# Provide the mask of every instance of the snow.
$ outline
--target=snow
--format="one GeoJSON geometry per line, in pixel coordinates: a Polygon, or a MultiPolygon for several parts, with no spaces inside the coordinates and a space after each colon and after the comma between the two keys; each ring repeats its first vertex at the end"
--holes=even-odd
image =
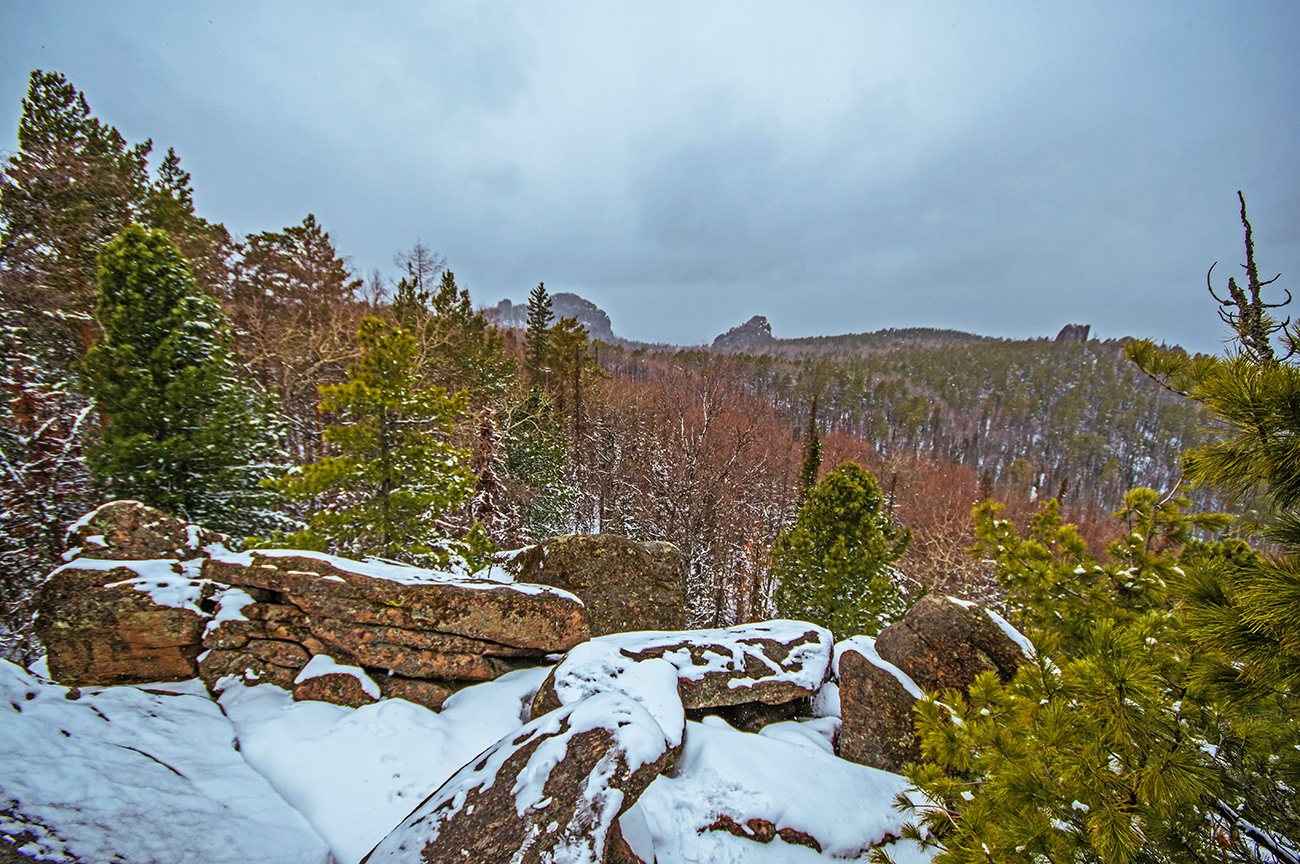
{"type": "MultiPolygon", "coordinates": [[[[851,650],[861,654],[874,666],[888,673],[896,679],[912,697],[920,701],[925,699],[924,693],[909,676],[897,667],[881,658],[875,648],[875,638],[867,636],[854,636],[835,644],[834,667],[837,679],[840,660],[844,652],[851,650]]],[[[836,694],[838,707],[838,690],[836,694]]]]}
{"type": "Polygon", "coordinates": [[[241,611],[256,601],[243,589],[235,588],[228,588],[214,595],[213,600],[217,605],[217,610],[205,627],[205,635],[210,633],[222,623],[226,621],[247,620],[241,611]]]}
{"type": "Polygon", "coordinates": [[[522,725],[522,713],[549,670],[545,667],[510,673],[491,682],[460,691],[449,698],[440,714],[404,700],[386,700],[354,709],[313,701],[294,702],[290,693],[271,685],[228,687],[219,699],[238,734],[242,756],[293,806],[301,812],[327,842],[341,864],[359,861],[422,801],[475,756],[522,725]]]}
{"type": "MultiPolygon", "coordinates": [[[[611,785],[623,764],[631,771],[660,759],[668,747],[662,730],[641,704],[621,693],[607,692],[593,694],[576,704],[547,713],[513,732],[456,773],[437,793],[420,804],[384,842],[375,848],[370,860],[377,861],[400,855],[410,840],[432,840],[438,836],[437,824],[423,825],[435,811],[441,818],[450,818],[466,807],[470,794],[511,782],[510,792],[519,818],[551,804],[546,785],[558,764],[565,758],[571,741],[577,736],[596,729],[607,730],[621,759],[601,758],[579,791],[581,797],[570,810],[576,815],[599,814],[594,823],[603,826],[611,825],[623,801],[623,793],[611,785]],[[507,761],[537,741],[513,777],[500,775],[507,761]]],[[[571,836],[553,850],[548,861],[590,861],[583,851],[590,847],[604,849],[603,837],[571,836]]],[[[551,825],[569,835],[573,826],[551,825]]]]}
{"type": "Polygon", "coordinates": [[[632,660],[622,653],[617,644],[606,636],[580,644],[572,649],[556,669],[553,687],[561,705],[570,705],[600,692],[620,692],[642,705],[655,720],[675,748],[680,744],[685,715],[678,689],[678,669],[665,660],[652,658],[640,661],[632,660]]]}
{"type": "Polygon", "coordinates": [[[329,849],[303,817],[293,809],[238,754],[233,727],[213,702],[201,696],[152,693],[133,687],[105,688],[73,700],[67,688],[53,685],[9,663],[0,662],[0,834],[33,836],[19,851],[41,860],[107,864],[111,861],[166,861],[178,864],[218,864],[253,861],[281,864],[323,864],[331,860],[329,849]]]}
{"type": "Polygon", "coordinates": [[[984,608],[983,610],[994,623],[1001,629],[1004,634],[1019,646],[1025,657],[1031,659],[1036,656],[1036,651],[1031,641],[1000,615],[991,609],[984,608]]]}
{"type": "Polygon", "coordinates": [[[326,654],[318,654],[313,656],[302,669],[294,680],[295,685],[314,678],[332,674],[342,674],[351,676],[357,679],[365,693],[375,699],[379,699],[381,695],[379,687],[361,668],[354,666],[341,664],[326,654]]]}
{"type": "Polygon", "coordinates": [[[812,710],[814,717],[833,717],[837,718],[842,717],[839,687],[835,681],[827,681],[817,692],[813,698],[812,710]]]}
{"type": "MultiPolygon", "coordinates": [[[[384,700],[356,709],[309,701],[297,702],[282,688],[231,683],[214,704],[199,681],[129,687],[82,688],[80,701],[65,699],[67,691],[5,663],[0,671],[0,798],[20,799],[22,816],[40,819],[33,848],[50,859],[107,864],[110,851],[132,860],[223,863],[231,861],[353,863],[393,831],[420,803],[507,736],[517,738],[547,667],[518,671],[453,694],[438,713],[403,700],[384,700]]],[[[626,839],[643,858],[663,864],[811,864],[849,855],[899,829],[903,818],[891,807],[893,796],[907,787],[904,778],[839,760],[829,752],[839,718],[827,717],[771,724],[757,734],[739,732],[717,718],[684,723],[683,755],[670,776],[659,777],[620,821],[626,839]],[[823,853],[776,839],[765,845],[721,831],[700,831],[724,814],[739,822],[758,817],[814,836],[823,846],[823,853]]],[[[628,742],[634,760],[655,758],[669,740],[659,720],[674,725],[667,661],[647,660],[604,680],[613,692],[596,693],[533,722],[549,728],[566,712],[586,729],[632,719],[641,731],[628,742]]],[[[519,779],[519,806],[542,801],[545,768],[564,755],[560,738],[535,752],[533,768],[519,779]]],[[[927,859],[901,840],[888,848],[900,863],[927,859]]],[[[234,594],[222,597],[220,614],[235,615],[243,600],[234,594]]],[[[13,818],[0,817],[0,832],[19,831],[13,818]]],[[[608,645],[587,657],[611,659],[608,645]]],[[[614,795],[601,806],[618,806],[614,795]]],[[[574,678],[574,696],[584,687],[574,678]]]]}
{"type": "MultiPolygon", "coordinates": [[[[688,722],[685,748],[672,773],[657,778],[621,820],[623,826],[650,833],[657,864],[800,864],[851,857],[890,834],[898,836],[904,819],[892,807],[894,796],[908,788],[903,777],[838,759],[806,743],[793,743],[780,737],[739,732],[717,717],[702,723],[688,722]],[[725,814],[741,825],[753,818],[768,820],[778,829],[791,828],[813,836],[822,846],[822,853],[776,839],[765,845],[721,831],[703,830],[725,814]]],[[[899,862],[926,860],[901,841],[890,848],[899,862]]]]}
{"type": "Polygon", "coordinates": [[[181,562],[173,559],[111,560],[77,558],[53,571],[51,575],[67,570],[109,571],[126,570],[137,575],[133,578],[112,583],[104,587],[129,587],[150,597],[157,605],[188,610],[200,616],[207,617],[199,606],[203,591],[214,584],[200,577],[202,561],[196,560],[181,562]]]}
{"type": "Polygon", "coordinates": [[[544,594],[565,597],[581,603],[573,593],[549,586],[509,581],[509,575],[501,572],[502,578],[495,578],[495,571],[490,568],[479,572],[484,575],[467,577],[446,571],[432,570],[370,557],[359,561],[308,550],[256,549],[246,552],[214,556],[225,562],[254,566],[254,556],[265,558],[294,557],[318,560],[344,572],[406,585],[442,584],[477,590],[507,588],[529,594],[544,594]]]}

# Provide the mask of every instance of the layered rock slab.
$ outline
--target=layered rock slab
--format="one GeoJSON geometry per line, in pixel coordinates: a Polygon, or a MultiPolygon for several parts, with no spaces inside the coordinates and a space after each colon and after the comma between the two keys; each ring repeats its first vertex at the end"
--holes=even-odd
{"type": "Polygon", "coordinates": [[[663,660],[676,669],[681,702],[686,710],[716,709],[749,704],[781,705],[812,696],[826,679],[832,658],[833,640],[828,630],[806,622],[777,620],[721,629],[672,632],[653,631],[602,636],[572,651],[557,665],[539,690],[532,707],[534,717],[593,692],[624,689],[620,680],[637,664],[652,660],[663,660]]]}
{"type": "Polygon", "coordinates": [[[352,624],[375,625],[403,631],[434,632],[547,653],[566,650],[589,637],[584,608],[575,596],[545,586],[519,585],[474,578],[455,578],[433,571],[373,560],[358,562],[324,554],[289,550],[259,550],[211,559],[204,563],[203,576],[213,581],[241,587],[250,586],[275,592],[314,620],[343,620],[352,624]]]}
{"type": "MultiPolygon", "coordinates": [[[[610,850],[621,849],[614,822],[677,757],[681,746],[672,746],[665,731],[641,704],[620,693],[598,693],[532,721],[493,746],[450,778],[362,860],[366,862],[439,862],[472,861],[484,864],[540,864],[562,860],[574,864],[601,864],[610,850]]],[[[671,731],[680,742],[682,729],[671,731]]]]}
{"type": "Polygon", "coordinates": [[[297,686],[297,675],[310,658],[323,654],[373,672],[385,697],[405,698],[436,709],[455,690],[543,660],[586,640],[586,614],[579,600],[565,592],[543,586],[518,586],[484,579],[458,578],[439,572],[372,560],[358,562],[318,553],[298,551],[260,550],[212,558],[204,564],[206,578],[270,598],[273,602],[253,602],[216,624],[208,635],[213,648],[200,664],[204,679],[212,687],[224,676],[235,675],[250,683],[265,681],[351,705],[361,700],[354,688],[341,678],[335,687],[297,686]],[[306,650],[295,655],[292,645],[306,650]]]}
{"type": "Polygon", "coordinates": [[[687,565],[686,557],[673,545],[665,542],[638,542],[614,534],[557,536],[515,554],[506,565],[516,582],[547,585],[573,593],[581,599],[586,607],[592,636],[643,630],[682,630],[685,626],[684,588],[687,565]]]}

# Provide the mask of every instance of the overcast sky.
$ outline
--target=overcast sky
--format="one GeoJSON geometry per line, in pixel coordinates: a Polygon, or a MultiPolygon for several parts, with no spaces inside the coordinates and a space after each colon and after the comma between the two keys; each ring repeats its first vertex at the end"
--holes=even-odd
{"type": "Polygon", "coordinates": [[[36,2],[0,0],[0,148],[11,149],[30,70],[60,70],[87,96],[93,113],[136,141],[151,137],[159,157],[172,145],[193,175],[199,212],[240,234],[283,228],[314,212],[358,270],[395,274],[392,255],[419,239],[442,254],[478,304],[523,300],[536,283],[586,296],[610,313],[616,334],[634,339],[694,345],[761,313],[780,337],[927,325],[1009,337],[1052,336],[1065,323],[1086,323],[1101,337],[1139,335],[1215,352],[1224,333],[1204,284],[1211,263],[1220,285],[1245,261],[1235,191],[1247,195],[1261,268],[1300,294],[1300,5],[1295,2],[1130,2],[637,2],[36,2]]]}

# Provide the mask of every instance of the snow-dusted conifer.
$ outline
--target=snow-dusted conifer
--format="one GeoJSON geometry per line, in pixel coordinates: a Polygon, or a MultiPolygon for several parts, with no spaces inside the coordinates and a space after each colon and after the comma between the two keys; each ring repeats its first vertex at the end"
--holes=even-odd
{"type": "Polygon", "coordinates": [[[215,301],[201,295],[180,252],[165,234],[132,224],[106,246],[100,257],[98,315],[104,336],[89,350],[81,372],[102,421],[102,440],[88,452],[88,463],[103,492],[114,497],[139,499],[164,511],[237,536],[267,529],[266,495],[258,483],[270,469],[269,437],[259,422],[256,398],[237,381],[228,327],[215,301]]]}
{"type": "Polygon", "coordinates": [[[462,555],[472,564],[481,563],[488,545],[478,525],[460,540],[447,539],[443,515],[463,505],[473,492],[474,478],[468,467],[469,453],[453,448],[447,439],[455,420],[465,411],[466,395],[449,396],[443,387],[422,387],[416,361],[415,337],[376,318],[364,318],[358,331],[363,353],[342,384],[322,387],[320,409],[337,419],[324,433],[328,455],[314,464],[296,468],[268,485],[291,500],[311,500],[314,511],[303,531],[275,539],[282,545],[330,550],[352,555],[371,555],[412,563],[446,565],[453,555],[462,555]]]}
{"type": "Polygon", "coordinates": [[[772,551],[772,574],[780,581],[775,606],[782,617],[814,622],[832,630],[837,640],[864,633],[875,634],[883,622],[902,613],[900,591],[891,578],[890,565],[903,555],[911,540],[911,531],[894,528],[879,487],[871,473],[855,463],[844,463],[824,477],[808,494],[794,525],[779,535],[772,551]]]}

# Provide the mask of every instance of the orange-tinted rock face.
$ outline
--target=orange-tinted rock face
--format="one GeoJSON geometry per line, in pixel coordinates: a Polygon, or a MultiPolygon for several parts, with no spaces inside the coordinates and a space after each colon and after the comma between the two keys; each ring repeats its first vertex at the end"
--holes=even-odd
{"type": "Polygon", "coordinates": [[[211,690],[223,679],[280,685],[303,697],[361,704],[347,677],[359,686],[368,674],[388,693],[436,708],[454,691],[565,651],[589,638],[585,609],[575,597],[548,587],[463,579],[383,562],[358,562],[307,552],[232,554],[218,536],[135,502],[114,502],[81,519],[74,530],[74,561],[52,574],[38,592],[37,634],[47,648],[51,673],[61,684],[102,685],[202,678],[211,690]],[[297,674],[318,654],[355,669],[357,674],[294,687],[297,674]]]}
{"type": "Polygon", "coordinates": [[[38,590],[36,598],[37,614],[35,633],[46,648],[51,675],[60,683],[77,686],[185,680],[196,676],[196,658],[202,650],[202,633],[207,618],[196,610],[159,605],[147,594],[129,585],[113,585],[138,579],[137,571],[126,569],[78,569],[75,565],[58,569],[38,590]]]}

